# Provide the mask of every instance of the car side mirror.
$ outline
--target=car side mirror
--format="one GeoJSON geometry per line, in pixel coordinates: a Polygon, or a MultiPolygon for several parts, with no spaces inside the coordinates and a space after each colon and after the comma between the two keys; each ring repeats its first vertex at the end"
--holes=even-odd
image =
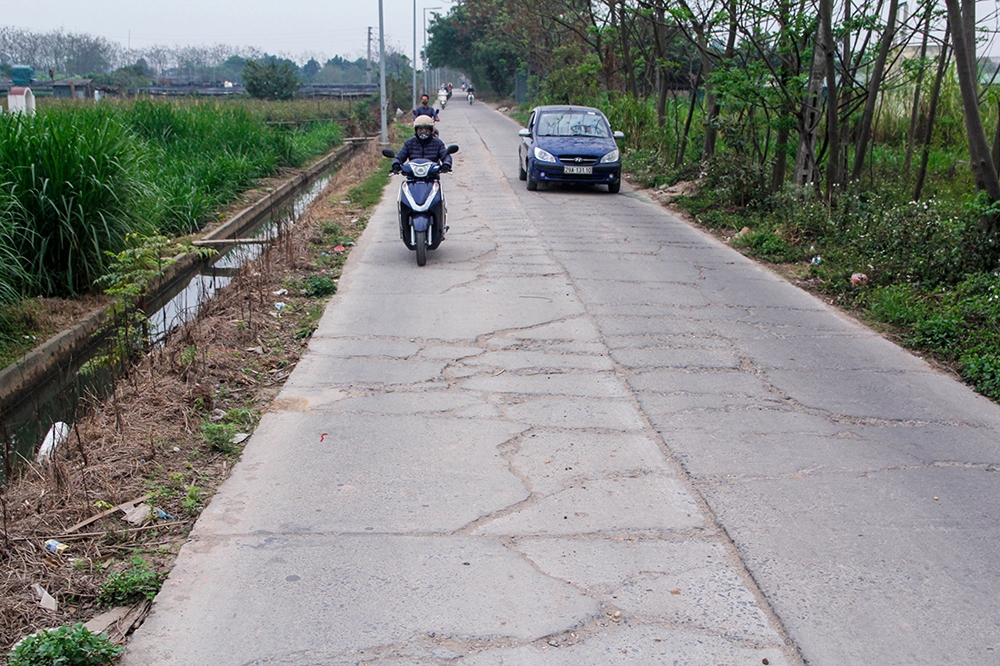
{"type": "Polygon", "coordinates": [[[617,140],[622,140],[625,138],[625,134],[623,132],[619,131],[614,131],[613,133],[613,137],[617,140]]]}
{"type": "Polygon", "coordinates": [[[531,133],[530,130],[525,128],[526,129],[521,129],[518,134],[521,137],[530,137],[531,133]]]}
{"type": "Polygon", "coordinates": [[[459,152],[459,146],[454,144],[448,146],[446,150],[448,154],[454,154],[458,152],[459,152]]]}
{"type": "Polygon", "coordinates": [[[394,158],[395,154],[391,149],[387,148],[383,148],[382,151],[382,155],[389,158],[394,158]]]}

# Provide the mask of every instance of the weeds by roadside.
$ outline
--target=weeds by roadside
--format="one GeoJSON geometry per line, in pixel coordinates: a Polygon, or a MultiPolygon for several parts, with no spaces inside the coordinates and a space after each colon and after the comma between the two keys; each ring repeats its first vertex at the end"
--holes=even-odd
{"type": "Polygon", "coordinates": [[[0,559],[0,649],[7,649],[23,636],[41,628],[89,620],[104,606],[147,596],[169,568],[194,521],[237,460],[249,434],[296,364],[340,275],[346,255],[366,225],[369,205],[376,203],[383,162],[373,146],[339,170],[324,193],[290,232],[235,278],[196,319],[142,359],[117,386],[114,399],[93,400],[87,416],[73,426],[72,437],[49,466],[31,466],[0,491],[2,525],[0,559]],[[149,508],[149,517],[130,524],[119,506],[137,503],[149,508]],[[42,609],[31,587],[37,583],[58,603],[55,612],[42,609]],[[359,183],[369,195],[360,206],[349,193],[359,183]],[[50,553],[43,544],[54,538],[66,548],[50,553]]]}

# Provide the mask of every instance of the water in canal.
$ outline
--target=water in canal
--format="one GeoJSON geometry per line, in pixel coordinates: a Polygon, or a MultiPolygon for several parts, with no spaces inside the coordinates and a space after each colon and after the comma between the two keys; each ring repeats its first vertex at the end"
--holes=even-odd
{"type": "MultiPolygon", "coordinates": [[[[74,424],[83,396],[106,395],[111,386],[112,373],[106,369],[80,371],[85,364],[106,351],[106,339],[94,335],[86,349],[58,368],[45,382],[0,415],[0,481],[27,458],[31,461],[52,424],[59,421],[74,424]]],[[[203,305],[213,298],[216,293],[230,283],[238,270],[261,255],[266,245],[245,244],[225,247],[210,259],[193,267],[189,272],[147,299],[151,343],[161,343],[169,333],[195,318],[203,305]]],[[[332,170],[296,195],[290,202],[241,236],[245,238],[274,239],[297,221],[329,183],[332,170]]]]}

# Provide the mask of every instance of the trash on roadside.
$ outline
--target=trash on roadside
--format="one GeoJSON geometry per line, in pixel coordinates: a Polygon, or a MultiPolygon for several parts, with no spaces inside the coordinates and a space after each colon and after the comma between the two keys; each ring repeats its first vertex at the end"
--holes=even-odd
{"type": "Polygon", "coordinates": [[[286,307],[286,303],[282,302],[276,302],[274,305],[275,310],[279,312],[284,311],[282,310],[286,307]]]}
{"type": "Polygon", "coordinates": [[[338,245],[333,248],[333,249],[337,254],[341,254],[345,252],[346,248],[342,245],[338,245]]]}
{"type": "Polygon", "coordinates": [[[163,520],[175,520],[179,517],[169,514],[160,508],[156,508],[156,514],[157,518],[163,520]]]}
{"type": "Polygon", "coordinates": [[[45,550],[51,553],[61,554],[67,550],[69,546],[54,539],[50,539],[44,542],[44,546],[45,550]]]}
{"type": "Polygon", "coordinates": [[[232,444],[239,444],[243,442],[249,438],[251,434],[245,433],[238,433],[233,436],[231,440],[232,444]]]}
{"type": "Polygon", "coordinates": [[[819,265],[822,263],[822,259],[821,255],[817,255],[812,258],[811,263],[813,265],[819,265]]]}
{"type": "Polygon", "coordinates": [[[288,294],[288,290],[284,288],[271,292],[274,294],[272,295],[280,296],[288,294]]]}
{"type": "Polygon", "coordinates": [[[47,462],[55,453],[59,446],[65,442],[69,437],[70,429],[69,425],[60,421],[54,423],[47,433],[36,457],[36,463],[42,463],[47,462]]]}
{"type": "Polygon", "coordinates": [[[46,590],[36,583],[37,584],[33,584],[32,588],[39,597],[39,604],[42,608],[53,612],[57,610],[58,606],[56,601],[46,590]]]}
{"type": "Polygon", "coordinates": [[[216,408],[211,411],[209,415],[210,422],[216,423],[221,422],[224,417],[226,416],[226,412],[222,409],[216,408]]]}
{"type": "Polygon", "coordinates": [[[867,285],[868,281],[868,277],[866,274],[858,272],[859,273],[853,273],[850,278],[850,283],[855,287],[867,285]]]}
{"type": "Polygon", "coordinates": [[[133,525],[137,526],[141,526],[149,519],[152,514],[152,510],[150,506],[144,503],[136,506],[125,512],[124,520],[133,525]]]}

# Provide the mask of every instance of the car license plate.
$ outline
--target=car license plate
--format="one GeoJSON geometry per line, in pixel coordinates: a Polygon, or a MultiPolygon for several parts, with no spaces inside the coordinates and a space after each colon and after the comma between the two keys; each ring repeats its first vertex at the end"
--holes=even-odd
{"type": "Polygon", "coordinates": [[[590,175],[593,173],[592,166],[564,166],[564,174],[590,175]]]}

